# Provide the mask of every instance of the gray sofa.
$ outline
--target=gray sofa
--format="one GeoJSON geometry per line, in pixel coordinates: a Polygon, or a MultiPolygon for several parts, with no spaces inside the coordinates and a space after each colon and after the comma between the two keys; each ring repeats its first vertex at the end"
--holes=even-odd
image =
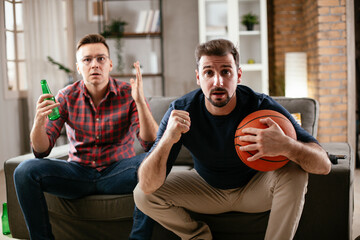
{"type": "MultiPolygon", "coordinates": [[[[347,159],[339,160],[338,165],[333,165],[331,173],[325,176],[319,175],[310,175],[304,210],[295,239],[330,239],[343,240],[351,238],[351,234],[353,207],[353,161],[351,149],[347,143],[327,143],[322,145],[329,153],[346,155],[347,159]]],[[[56,239],[64,240],[71,239],[83,240],[98,239],[126,239],[131,229],[134,204],[132,195],[96,195],[74,200],[67,200],[46,194],[50,217],[53,230],[56,239]]],[[[252,214],[236,212],[230,212],[217,215],[208,215],[192,213],[193,217],[208,223],[213,233],[215,239],[263,239],[268,221],[269,212],[252,214]]],[[[22,214],[17,200],[13,182],[13,171],[20,162],[33,157],[31,153],[6,160],[4,167],[5,171],[8,209],[10,227],[13,238],[28,239],[28,234],[22,214]]],[[[318,103],[311,98],[292,98],[276,97],[274,98],[291,113],[300,112],[302,117],[302,127],[316,137],[318,120],[318,103]]],[[[159,122],[167,109],[174,97],[153,97],[148,100],[155,119],[159,122]]],[[[180,167],[190,169],[192,165],[192,159],[187,149],[182,149],[173,171],[180,167]]],[[[167,240],[180,239],[156,223],[152,239],[167,240]]],[[[67,159],[68,145],[64,145],[53,148],[50,157],[67,159]]],[[[142,151],[137,142],[136,147],[138,154],[142,151]]]]}

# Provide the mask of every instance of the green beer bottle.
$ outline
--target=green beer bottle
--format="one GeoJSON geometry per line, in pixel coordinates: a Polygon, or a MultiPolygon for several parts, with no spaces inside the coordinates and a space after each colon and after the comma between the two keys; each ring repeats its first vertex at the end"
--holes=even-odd
{"type": "Polygon", "coordinates": [[[3,203],[3,207],[2,220],[2,227],[3,235],[9,235],[10,233],[9,223],[8,220],[7,203],[3,203]]]}
{"type": "MultiPolygon", "coordinates": [[[[42,79],[44,80],[41,80],[41,85],[43,94],[52,94],[46,80],[42,79]]],[[[57,106],[56,108],[52,109],[52,113],[49,114],[48,117],[51,120],[55,120],[59,118],[60,116],[59,110],[57,106]]],[[[47,98],[44,100],[51,100],[55,102],[55,98],[53,95],[51,98],[47,98]]]]}

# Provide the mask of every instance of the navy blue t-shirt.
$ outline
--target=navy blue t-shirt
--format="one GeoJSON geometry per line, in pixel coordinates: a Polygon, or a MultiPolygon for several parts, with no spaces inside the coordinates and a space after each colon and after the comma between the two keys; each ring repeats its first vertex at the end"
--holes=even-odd
{"type": "Polygon", "coordinates": [[[241,187],[247,184],[257,171],[250,168],[243,163],[239,158],[236,152],[234,142],[235,131],[242,119],[252,112],[263,109],[269,109],[277,111],[286,116],[294,125],[297,135],[298,140],[304,142],[318,142],[312,136],[299,126],[289,112],[269,96],[255,92],[246,86],[238,85],[236,92],[237,102],[235,109],[229,114],[225,116],[215,116],[208,112],[205,106],[205,99],[201,89],[195,90],[172,102],[168,110],[164,116],[160,124],[156,142],[150,152],[157,144],[166,129],[167,124],[171,111],[175,109],[189,111],[191,122],[191,126],[189,131],[182,135],[181,139],[172,148],[168,159],[167,170],[169,173],[183,144],[189,150],[193,157],[194,163],[194,167],[202,178],[209,184],[214,187],[222,189],[228,189],[241,187]]]}

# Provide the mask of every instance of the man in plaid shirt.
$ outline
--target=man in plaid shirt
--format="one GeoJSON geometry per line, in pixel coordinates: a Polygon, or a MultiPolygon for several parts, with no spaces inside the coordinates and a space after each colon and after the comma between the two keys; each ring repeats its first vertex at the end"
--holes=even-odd
{"type": "MultiPolygon", "coordinates": [[[[15,187],[30,235],[31,239],[54,239],[50,225],[46,202],[43,193],[47,192],[63,198],[73,199],[92,194],[124,194],[132,192],[137,183],[137,170],[145,155],[136,156],[133,145],[136,135],[144,150],[149,150],[155,140],[158,126],[153,117],[144,96],[142,78],[140,71],[139,62],[133,63],[136,70],[136,80],[131,79],[129,84],[112,78],[108,75],[112,69],[112,61],[109,56],[109,48],[102,36],[97,34],[89,34],[79,41],[76,54],[77,62],[77,71],[82,75],[83,79],[59,91],[56,97],[57,103],[47,100],[52,95],[44,94],[39,97],[34,123],[30,136],[33,151],[36,158],[25,161],[18,166],[14,174],[15,187]],[[65,123],[70,146],[68,161],[53,159],[42,159],[49,154],[55,143],[65,123]],[[55,107],[59,107],[60,118],[51,122],[47,117],[55,107]]],[[[138,232],[134,228],[130,239],[145,239],[152,234],[138,232]]],[[[136,209],[136,221],[147,222],[147,217],[136,209]]]]}

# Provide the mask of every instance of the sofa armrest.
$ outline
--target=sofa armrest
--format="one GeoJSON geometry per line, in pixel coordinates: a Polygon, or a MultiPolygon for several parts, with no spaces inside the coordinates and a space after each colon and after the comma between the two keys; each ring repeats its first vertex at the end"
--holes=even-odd
{"type": "MultiPolygon", "coordinates": [[[[25,238],[29,238],[27,229],[25,224],[23,215],[20,208],[17,198],[14,186],[13,174],[16,167],[22,162],[28,159],[34,158],[33,153],[29,153],[9,159],[4,163],[4,169],[6,184],[7,203],[10,229],[13,237],[18,238],[24,239],[25,238]]],[[[68,144],[56,147],[54,147],[48,157],[48,158],[67,159],[68,156],[69,146],[68,144]]]]}
{"type": "Polygon", "coordinates": [[[297,232],[294,239],[351,239],[351,232],[353,212],[353,164],[352,151],[348,143],[321,143],[324,149],[331,154],[340,155],[346,155],[347,159],[339,159],[338,164],[332,165],[331,172],[327,175],[323,175],[309,174],[308,190],[306,195],[304,208],[297,232]]]}

